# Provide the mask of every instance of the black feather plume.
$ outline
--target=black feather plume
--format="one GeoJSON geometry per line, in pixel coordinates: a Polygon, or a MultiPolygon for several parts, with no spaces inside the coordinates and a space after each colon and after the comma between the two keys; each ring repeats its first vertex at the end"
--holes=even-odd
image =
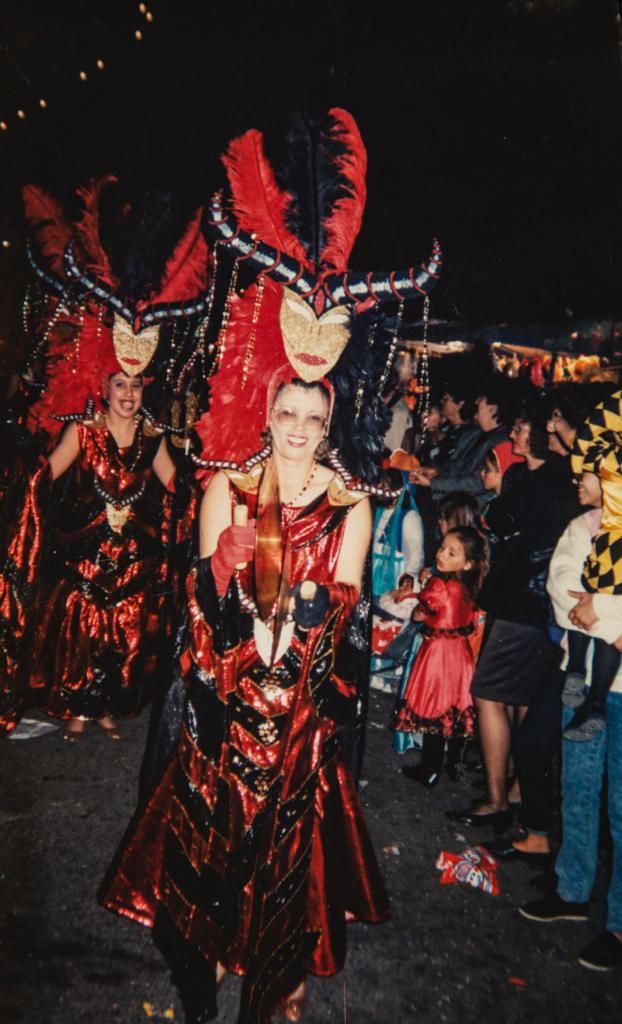
{"type": "Polygon", "coordinates": [[[311,117],[298,113],[293,115],[280,146],[275,145],[271,140],[266,140],[272,165],[277,168],[276,175],[279,186],[291,195],[292,201],[286,217],[287,226],[300,240],[310,261],[317,266],[327,241],[324,225],[330,216],[337,201],[351,194],[351,187],[346,177],[341,174],[336,164],[337,159],[348,151],[346,145],[331,133],[333,122],[330,116],[311,117]]]}
{"type": "Polygon", "coordinates": [[[189,213],[178,197],[165,188],[155,188],[137,195],[122,194],[120,189],[109,189],[102,199],[102,241],[110,259],[112,268],[120,282],[120,291],[126,299],[134,301],[147,297],[159,288],[166,262],[185,229],[189,213]]]}
{"type": "Polygon", "coordinates": [[[382,475],[383,439],[391,420],[390,411],[379,396],[379,387],[391,342],[391,336],[384,317],[376,308],[353,317],[351,338],[338,362],[329,375],[335,391],[335,405],[331,424],[329,440],[331,447],[338,449],[342,463],[349,473],[369,483],[376,483],[382,475]]]}

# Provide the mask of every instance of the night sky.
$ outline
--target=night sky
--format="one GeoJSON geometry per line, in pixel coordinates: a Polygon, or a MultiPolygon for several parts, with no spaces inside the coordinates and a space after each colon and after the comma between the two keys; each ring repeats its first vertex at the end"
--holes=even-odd
{"type": "Polygon", "coordinates": [[[563,320],[568,316],[622,316],[622,212],[620,208],[622,96],[616,4],[606,0],[460,2],[453,0],[372,5],[288,2],[273,4],[236,0],[218,5],[177,0],[152,0],[153,24],[148,25],[135,3],[25,2],[4,11],[0,29],[0,116],[10,127],[0,134],[0,237],[11,239],[11,249],[0,250],[4,291],[13,291],[21,265],[19,185],[28,180],[43,181],[64,196],[88,176],[114,170],[129,190],[164,184],[174,189],[192,209],[222,182],[218,156],[228,139],[252,126],[275,133],[293,107],[319,113],[334,105],[346,106],[356,117],[369,150],[368,207],[351,265],[357,269],[388,269],[424,259],[436,234],[445,250],[446,267],[433,301],[434,316],[476,322],[563,320]],[[28,110],[24,122],[15,120],[17,106],[28,110]],[[105,71],[94,70],[97,57],[105,58],[105,71]],[[40,95],[48,100],[46,111],[36,109],[40,95]],[[88,68],[88,82],[79,81],[80,68],[88,68]]]}

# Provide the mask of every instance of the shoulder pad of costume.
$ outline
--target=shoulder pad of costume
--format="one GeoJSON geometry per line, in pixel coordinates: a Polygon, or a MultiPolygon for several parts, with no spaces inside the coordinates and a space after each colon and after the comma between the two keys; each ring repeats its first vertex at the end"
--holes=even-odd
{"type": "Polygon", "coordinates": [[[94,416],[86,418],[82,418],[79,422],[84,426],[90,429],[97,430],[103,430],[107,429],[104,412],[97,412],[94,416]]]}
{"type": "Polygon", "coordinates": [[[370,495],[356,486],[360,482],[352,479],[347,485],[343,478],[339,473],[335,473],[328,485],[327,494],[330,503],[337,506],[354,505],[370,495]]]}
{"type": "Polygon", "coordinates": [[[145,437],[152,437],[161,436],[165,433],[165,429],[145,418],[142,424],[142,430],[145,437]]]}
{"type": "Polygon", "coordinates": [[[243,468],[231,467],[223,467],[223,471],[228,479],[237,489],[246,493],[257,493],[259,486],[264,465],[261,461],[248,470],[243,468]]]}

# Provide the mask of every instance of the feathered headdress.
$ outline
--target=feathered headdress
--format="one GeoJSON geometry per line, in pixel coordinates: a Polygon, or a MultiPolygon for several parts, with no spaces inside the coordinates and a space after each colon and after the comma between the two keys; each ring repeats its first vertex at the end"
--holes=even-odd
{"type": "MultiPolygon", "coordinates": [[[[77,189],[82,211],[76,219],[69,221],[59,203],[44,189],[30,184],[23,191],[26,218],[31,234],[29,253],[31,264],[45,297],[39,308],[38,322],[34,323],[36,342],[33,348],[37,362],[43,363],[43,393],[30,409],[29,428],[45,430],[53,440],[66,417],[81,414],[87,406],[100,407],[104,376],[122,369],[129,374],[143,373],[154,362],[160,341],[160,325],[187,325],[188,319],[201,317],[207,300],[208,248],[201,229],[202,209],[197,210],[186,224],[179,226],[166,262],[157,272],[154,265],[155,237],[165,220],[165,210],[147,221],[149,230],[132,231],[132,244],[125,247],[124,274],[119,273],[102,242],[101,203],[104,192],[117,182],[111,175],[77,189]]],[[[169,380],[185,386],[178,368],[188,362],[188,338],[185,345],[172,346],[169,380]]],[[[127,220],[132,211],[127,206],[123,212],[127,220]]]]}
{"type": "MultiPolygon", "coordinates": [[[[267,382],[274,369],[288,359],[302,379],[309,381],[328,374],[339,378],[338,404],[347,409],[351,435],[361,435],[362,449],[347,452],[346,468],[374,479],[387,415],[378,393],[387,377],[396,342],[387,333],[378,310],[380,302],[399,302],[428,292],[436,281],[440,267],[440,247],[435,243],[431,260],[419,269],[387,273],[352,273],[347,266],[361,225],[366,196],[366,152],[355,121],[347,111],[334,107],[321,121],[298,117],[285,137],[284,158],[274,169],[267,158],[265,139],[254,129],[232,142],[223,157],[229,184],[228,201],[219,192],[211,200],[209,221],[216,240],[217,261],[225,250],[235,260],[218,345],[218,370],[212,381],[212,405],[196,426],[203,446],[203,464],[221,460],[244,461],[259,447],[267,382]],[[236,281],[251,272],[256,281],[243,292],[237,292],[236,281]],[[357,337],[355,362],[346,355],[349,338],[357,337]]],[[[330,435],[345,435],[337,414],[330,435]]]]}

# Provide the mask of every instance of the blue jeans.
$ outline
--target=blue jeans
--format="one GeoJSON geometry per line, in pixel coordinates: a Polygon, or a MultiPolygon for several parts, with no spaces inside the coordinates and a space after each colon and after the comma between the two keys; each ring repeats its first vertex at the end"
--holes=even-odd
{"type": "MultiPolygon", "coordinates": [[[[556,859],[555,870],[558,880],[557,892],[562,899],[572,902],[589,902],[596,875],[598,856],[600,812],[600,798],[606,766],[608,773],[608,815],[613,844],[613,865],[607,900],[607,929],[612,932],[622,932],[622,693],[613,692],[608,696],[606,730],[587,742],[562,740],[562,813],[563,843],[556,859]]],[[[564,728],[568,723],[574,711],[564,707],[564,728]]]]}

